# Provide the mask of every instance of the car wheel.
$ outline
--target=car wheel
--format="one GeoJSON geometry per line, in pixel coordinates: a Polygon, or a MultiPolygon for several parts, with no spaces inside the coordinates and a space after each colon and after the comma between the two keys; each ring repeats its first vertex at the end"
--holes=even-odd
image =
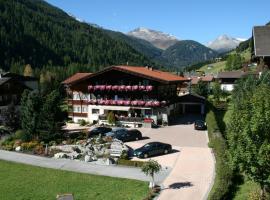
{"type": "Polygon", "coordinates": [[[164,152],[164,154],[168,154],[169,150],[168,152],[168,149],[165,149],[164,152]]]}
{"type": "Polygon", "coordinates": [[[148,154],[144,154],[144,158],[148,158],[148,154]]]}

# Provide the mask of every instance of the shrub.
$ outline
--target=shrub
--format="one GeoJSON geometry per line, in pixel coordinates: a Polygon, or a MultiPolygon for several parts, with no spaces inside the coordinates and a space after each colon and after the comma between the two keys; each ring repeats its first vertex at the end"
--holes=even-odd
{"type": "Polygon", "coordinates": [[[39,145],[40,144],[36,141],[29,141],[31,142],[26,142],[21,144],[22,150],[27,151],[35,150],[34,149],[35,147],[39,145]]]}
{"type": "Polygon", "coordinates": [[[213,200],[226,199],[226,195],[228,195],[229,189],[232,184],[233,172],[231,168],[230,169],[229,160],[226,151],[227,151],[227,147],[226,142],[221,133],[220,134],[220,129],[218,125],[217,118],[215,115],[215,111],[212,105],[208,104],[208,112],[206,118],[207,125],[208,127],[209,143],[209,147],[213,148],[216,160],[216,175],[215,179],[214,184],[209,195],[208,199],[213,200]]]}
{"type": "Polygon", "coordinates": [[[45,147],[44,149],[43,145],[38,145],[34,147],[33,152],[35,154],[39,155],[43,155],[45,152],[45,147]]]}
{"type": "Polygon", "coordinates": [[[80,126],[84,126],[88,124],[88,122],[87,122],[83,119],[79,119],[78,122],[80,126]]]}
{"type": "Polygon", "coordinates": [[[120,156],[120,160],[121,159],[127,160],[129,158],[128,153],[126,150],[123,150],[120,156]]]}
{"type": "Polygon", "coordinates": [[[118,159],[117,164],[119,165],[123,165],[137,167],[142,167],[144,163],[143,161],[136,161],[121,159],[122,158],[118,159]]]}
{"type": "Polygon", "coordinates": [[[31,139],[31,135],[27,133],[23,130],[17,130],[15,133],[14,137],[15,139],[19,139],[23,141],[24,142],[30,141],[31,139]]]}

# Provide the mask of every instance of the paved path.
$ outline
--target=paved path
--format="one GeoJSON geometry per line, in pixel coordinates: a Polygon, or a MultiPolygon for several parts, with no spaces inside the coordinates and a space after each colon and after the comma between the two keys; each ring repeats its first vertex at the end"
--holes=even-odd
{"type": "Polygon", "coordinates": [[[209,148],[185,147],[186,148],[181,148],[181,152],[177,160],[173,169],[170,174],[163,183],[164,188],[160,195],[158,199],[161,200],[180,200],[201,200],[206,198],[208,194],[214,174],[214,161],[209,148]]]}
{"type": "Polygon", "coordinates": [[[129,143],[127,144],[133,148],[137,148],[150,141],[159,141],[168,143],[173,145],[173,149],[178,150],[176,153],[152,158],[156,160],[163,166],[168,166],[173,169],[166,179],[162,183],[163,189],[158,199],[159,200],[201,200],[206,199],[210,190],[211,189],[215,174],[215,161],[210,148],[208,148],[208,142],[207,131],[198,131],[194,130],[194,125],[188,121],[193,119],[186,118],[184,123],[157,129],[141,129],[143,136],[148,139],[129,143]]]}
{"type": "MultiPolygon", "coordinates": [[[[91,174],[108,176],[121,178],[136,179],[134,180],[148,181],[151,179],[146,176],[141,172],[140,168],[121,166],[106,166],[87,163],[80,161],[64,159],[56,159],[37,156],[24,154],[22,153],[12,152],[0,150],[0,160],[5,160],[10,161],[27,164],[37,166],[56,169],[78,172],[91,174]]],[[[157,182],[162,183],[169,173],[170,169],[164,169],[156,176],[157,182]]]]}

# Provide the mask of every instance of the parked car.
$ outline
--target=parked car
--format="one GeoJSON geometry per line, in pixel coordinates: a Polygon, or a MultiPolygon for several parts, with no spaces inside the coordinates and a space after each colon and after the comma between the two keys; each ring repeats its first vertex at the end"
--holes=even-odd
{"type": "Polygon", "coordinates": [[[197,130],[206,130],[207,127],[205,121],[201,120],[196,120],[194,124],[194,129],[197,130]]]}
{"type": "Polygon", "coordinates": [[[133,141],[142,139],[142,135],[140,131],[136,129],[126,130],[128,129],[122,128],[116,128],[118,129],[114,129],[110,132],[105,135],[113,138],[115,138],[124,142],[133,141]]]}
{"type": "Polygon", "coordinates": [[[138,157],[139,158],[147,158],[151,156],[166,154],[170,153],[172,150],[172,146],[169,144],[158,142],[150,142],[139,148],[134,151],[134,156],[138,157]]]}
{"type": "Polygon", "coordinates": [[[105,136],[105,134],[111,131],[112,131],[112,129],[108,127],[97,127],[95,128],[90,131],[89,130],[88,137],[92,137],[100,135],[103,136],[105,136]]]}

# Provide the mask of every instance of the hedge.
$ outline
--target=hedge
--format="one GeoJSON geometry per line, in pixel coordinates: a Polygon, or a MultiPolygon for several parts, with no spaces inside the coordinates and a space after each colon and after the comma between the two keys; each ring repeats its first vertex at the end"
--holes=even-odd
{"type": "Polygon", "coordinates": [[[135,161],[123,159],[119,159],[117,162],[118,165],[123,165],[136,167],[140,167],[145,163],[142,161],[135,161]]]}
{"type": "Polygon", "coordinates": [[[226,199],[226,198],[229,193],[230,188],[232,184],[233,172],[229,165],[228,157],[226,152],[227,150],[227,146],[226,141],[221,134],[216,115],[218,114],[213,106],[209,103],[208,104],[208,111],[206,116],[206,120],[208,128],[209,142],[209,147],[213,148],[215,156],[216,162],[216,164],[215,168],[216,174],[213,187],[212,188],[208,197],[209,200],[215,200],[226,199]]]}

